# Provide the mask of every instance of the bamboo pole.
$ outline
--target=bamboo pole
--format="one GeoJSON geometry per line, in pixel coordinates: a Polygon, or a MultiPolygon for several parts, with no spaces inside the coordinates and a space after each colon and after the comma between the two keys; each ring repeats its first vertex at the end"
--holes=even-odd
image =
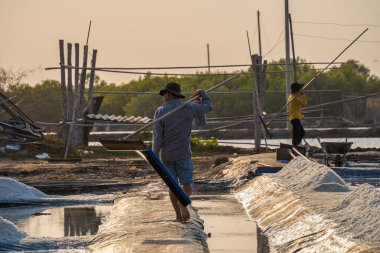
{"type": "Polygon", "coordinates": [[[89,83],[88,94],[88,101],[87,103],[88,113],[92,113],[93,109],[92,102],[93,104],[93,88],[95,76],[95,70],[97,54],[97,50],[95,48],[93,51],[91,65],[90,79],[89,83]]]}
{"type": "MultiPolygon", "coordinates": [[[[75,123],[77,115],[80,115],[81,109],[79,105],[80,101],[79,100],[79,83],[80,79],[79,68],[80,62],[79,58],[80,52],[80,47],[79,43],[75,43],[75,69],[74,76],[75,74],[74,80],[75,94],[74,98],[73,119],[74,119],[73,123],[75,123]]],[[[82,135],[81,131],[78,130],[81,129],[77,126],[75,126],[73,131],[74,131],[72,139],[72,146],[77,146],[78,144],[82,144],[82,135]]]]}
{"type": "MultiPolygon", "coordinates": [[[[142,132],[142,131],[158,122],[169,116],[175,112],[181,109],[191,102],[192,102],[198,99],[199,97],[200,96],[195,96],[181,105],[172,110],[164,115],[156,119],[142,127],[133,133],[123,138],[123,140],[125,140],[142,132]]],[[[206,91],[207,93],[212,91],[222,85],[223,85],[232,80],[235,79],[240,76],[240,73],[229,78],[214,86],[207,90],[206,91]]]]}
{"type": "Polygon", "coordinates": [[[61,103],[62,111],[62,117],[64,124],[66,123],[68,119],[67,116],[67,106],[66,87],[66,83],[65,70],[64,65],[65,65],[64,46],[64,40],[59,40],[60,61],[61,69],[61,93],[62,105],[61,103]]]}
{"type": "MultiPolygon", "coordinates": [[[[74,126],[77,130],[79,126],[75,126],[77,109],[79,101],[78,94],[79,94],[78,85],[79,73],[79,69],[75,69],[75,77],[74,75],[75,81],[75,95],[73,101],[73,108],[71,118],[71,122],[69,127],[68,136],[65,149],[64,159],[66,159],[68,155],[69,150],[71,146],[76,146],[78,143],[80,135],[78,136],[79,132],[75,131],[77,133],[74,137],[73,134],[73,130],[74,126]]],[[[79,66],[79,44],[75,42],[75,66],[79,66]]]]}
{"type": "Polygon", "coordinates": [[[68,74],[68,78],[67,79],[68,83],[67,92],[67,98],[68,114],[68,118],[69,120],[72,116],[73,110],[73,95],[72,76],[72,66],[71,68],[72,62],[71,63],[72,53],[72,45],[73,44],[69,43],[67,45],[67,62],[68,66],[69,66],[67,70],[68,74]]]}
{"type": "MultiPolygon", "coordinates": [[[[96,70],[147,70],[156,69],[154,70],[165,69],[186,69],[203,68],[207,68],[210,66],[206,65],[208,66],[174,66],[170,67],[166,66],[162,67],[97,67],[96,70]]],[[[227,65],[211,65],[210,68],[222,68],[241,67],[249,67],[252,65],[248,64],[231,64],[227,65]]],[[[305,62],[301,63],[297,63],[297,65],[314,65],[327,64],[330,62],[305,62]]],[[[284,66],[287,64],[285,63],[271,63],[273,64],[268,64],[268,66],[284,66]]],[[[56,70],[60,69],[60,65],[59,67],[46,67],[45,70],[56,70]]],[[[334,62],[334,65],[346,63],[344,62],[334,62]]],[[[91,68],[86,68],[89,69],[91,68]]]]}
{"type": "Polygon", "coordinates": [[[361,96],[354,98],[345,99],[331,102],[329,102],[317,105],[310,106],[303,108],[306,109],[313,109],[328,106],[352,101],[365,98],[374,97],[380,95],[380,93],[376,93],[376,94],[361,96]]]}
{"type": "Polygon", "coordinates": [[[258,33],[258,37],[259,51],[259,55],[262,56],[262,52],[261,37],[261,33],[260,18],[260,12],[261,11],[257,10],[257,17],[258,33]]]}
{"type": "Polygon", "coordinates": [[[294,82],[297,82],[296,65],[296,60],[294,44],[293,30],[292,23],[291,15],[289,12],[288,16],[289,14],[289,22],[291,38],[292,51],[293,61],[293,70],[294,78],[294,82]]]}
{"type": "Polygon", "coordinates": [[[261,57],[256,54],[255,54],[251,56],[252,68],[253,88],[254,92],[253,93],[253,103],[254,125],[254,133],[255,145],[255,149],[257,153],[260,153],[261,137],[261,123],[259,120],[262,111],[261,106],[259,94],[259,90],[260,80],[259,81],[260,71],[257,65],[260,61],[261,57]]]}
{"type": "MultiPolygon", "coordinates": [[[[305,89],[307,86],[317,78],[331,65],[353,44],[366,32],[368,31],[368,28],[367,28],[357,37],[333,60],[322,70],[315,75],[310,81],[303,86],[301,90],[305,89]]],[[[288,101],[274,117],[266,123],[267,127],[271,122],[271,121],[277,117],[278,113],[282,112],[292,100],[291,100],[289,101],[288,101]]],[[[295,98],[294,96],[293,100],[295,98]]]]}
{"type": "Polygon", "coordinates": [[[210,54],[209,43],[207,43],[207,53],[208,67],[208,74],[212,73],[211,72],[210,63],[210,54]]]}
{"type": "MultiPolygon", "coordinates": [[[[88,53],[88,46],[86,45],[84,46],[83,59],[83,66],[81,75],[81,79],[79,85],[79,108],[80,106],[82,111],[81,114],[83,113],[84,99],[84,95],[86,76],[87,65],[88,53]]],[[[83,115],[79,115],[77,116],[81,116],[83,115]]]]}

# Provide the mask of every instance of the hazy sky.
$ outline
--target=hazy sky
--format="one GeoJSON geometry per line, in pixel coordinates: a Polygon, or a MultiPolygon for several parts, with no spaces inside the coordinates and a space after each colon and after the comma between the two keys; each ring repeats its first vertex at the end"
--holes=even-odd
{"type": "MultiPolygon", "coordinates": [[[[34,84],[45,79],[60,79],[59,71],[44,71],[45,67],[59,65],[58,39],[63,39],[67,42],[85,44],[89,22],[93,21],[89,42],[90,50],[98,49],[97,67],[135,67],[207,65],[206,43],[210,43],[211,65],[230,64],[250,64],[246,34],[246,30],[250,32],[252,52],[258,52],[257,33],[257,9],[261,12],[263,54],[267,53],[275,44],[284,28],[284,0],[278,0],[156,0],[63,0],[0,0],[0,66],[17,70],[34,70],[25,81],[34,84]]],[[[295,34],[336,38],[355,39],[367,26],[344,26],[297,23],[298,22],[317,22],[347,24],[364,24],[375,25],[361,39],[374,42],[357,42],[337,61],[344,61],[351,58],[358,60],[369,68],[373,74],[380,75],[380,0],[289,0],[290,10],[294,24],[293,29],[295,34]]],[[[295,39],[296,55],[310,61],[331,61],[348,45],[349,41],[305,37],[297,35],[295,39]]],[[[97,74],[108,82],[126,82],[139,76],[101,72],[97,74]]],[[[266,60],[277,59],[285,56],[285,46],[283,41],[269,54],[265,56],[266,60]]]]}

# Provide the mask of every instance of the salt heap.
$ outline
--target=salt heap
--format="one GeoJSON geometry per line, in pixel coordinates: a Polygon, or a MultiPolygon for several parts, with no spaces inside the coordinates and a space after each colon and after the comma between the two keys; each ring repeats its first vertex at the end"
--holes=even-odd
{"type": "Polygon", "coordinates": [[[293,190],[302,192],[309,191],[329,191],[340,192],[349,191],[349,188],[342,178],[339,177],[335,172],[325,165],[310,161],[307,160],[301,157],[295,157],[291,162],[286,165],[277,173],[273,175],[273,178],[280,183],[293,190]]]}
{"type": "Polygon", "coordinates": [[[32,187],[30,187],[24,184],[12,179],[8,178],[0,177],[0,203],[8,203],[18,201],[33,201],[42,199],[47,197],[47,195],[40,191],[32,187]]]}
{"type": "Polygon", "coordinates": [[[5,243],[19,242],[19,241],[27,236],[27,234],[23,231],[18,228],[12,223],[9,221],[5,219],[3,219],[0,215],[0,242],[5,243]]]}
{"type": "Polygon", "coordinates": [[[359,186],[354,190],[346,195],[337,206],[328,213],[328,216],[344,225],[343,233],[353,234],[353,239],[363,240],[370,243],[378,243],[380,240],[380,191],[373,186],[368,184],[364,184],[359,186]]]}

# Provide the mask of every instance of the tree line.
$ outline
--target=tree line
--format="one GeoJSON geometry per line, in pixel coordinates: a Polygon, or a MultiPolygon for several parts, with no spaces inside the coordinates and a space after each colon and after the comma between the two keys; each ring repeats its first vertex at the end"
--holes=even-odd
{"type": "MultiPolygon", "coordinates": [[[[0,90],[15,103],[31,118],[36,121],[51,122],[61,122],[61,89],[59,80],[45,80],[35,85],[24,83],[23,79],[28,73],[18,73],[8,69],[0,68],[0,90]]],[[[343,95],[361,95],[380,92],[380,79],[375,75],[371,74],[369,69],[362,64],[355,60],[349,60],[328,70],[307,87],[306,92],[309,98],[309,104],[312,105],[337,100],[343,95]],[[332,90],[320,92],[312,92],[307,90],[332,90]]],[[[168,82],[173,81],[181,84],[182,92],[193,92],[198,89],[207,89],[228,78],[222,75],[196,76],[155,76],[148,74],[135,80],[122,84],[109,83],[97,76],[95,82],[94,91],[130,92],[134,91],[151,92],[158,92],[168,82]]],[[[153,117],[154,111],[162,102],[162,98],[156,94],[150,95],[101,94],[104,98],[99,113],[112,115],[141,116],[153,117]]],[[[268,113],[277,112],[286,103],[285,92],[285,62],[283,58],[277,61],[271,61],[267,68],[266,85],[266,92],[263,110],[268,113]]],[[[210,94],[214,108],[209,117],[245,116],[253,113],[252,93],[233,94],[210,94]]],[[[253,89],[252,75],[248,73],[251,69],[245,69],[240,77],[218,88],[218,91],[247,91],[253,89]]],[[[306,83],[319,72],[313,64],[298,65],[297,76],[298,82],[306,83]]],[[[339,108],[334,108],[328,112],[332,115],[339,113],[339,108]]],[[[297,59],[297,63],[306,63],[305,59],[297,59]]],[[[0,119],[4,120],[6,116],[1,112],[0,119]]],[[[215,75],[219,72],[211,72],[215,75]]],[[[191,97],[187,96],[185,100],[191,97]]]]}

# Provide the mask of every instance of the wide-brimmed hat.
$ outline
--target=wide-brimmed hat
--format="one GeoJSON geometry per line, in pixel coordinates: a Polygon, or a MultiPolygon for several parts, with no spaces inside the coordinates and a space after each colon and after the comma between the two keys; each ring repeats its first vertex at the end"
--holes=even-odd
{"type": "Polygon", "coordinates": [[[301,84],[297,82],[295,82],[291,84],[291,92],[293,93],[297,92],[302,89],[302,88],[304,85],[305,84],[301,84]]]}
{"type": "Polygon", "coordinates": [[[164,89],[160,90],[159,95],[163,96],[166,93],[164,92],[169,92],[181,98],[185,98],[185,96],[181,94],[181,89],[179,84],[174,82],[170,82],[166,84],[164,89]]]}

